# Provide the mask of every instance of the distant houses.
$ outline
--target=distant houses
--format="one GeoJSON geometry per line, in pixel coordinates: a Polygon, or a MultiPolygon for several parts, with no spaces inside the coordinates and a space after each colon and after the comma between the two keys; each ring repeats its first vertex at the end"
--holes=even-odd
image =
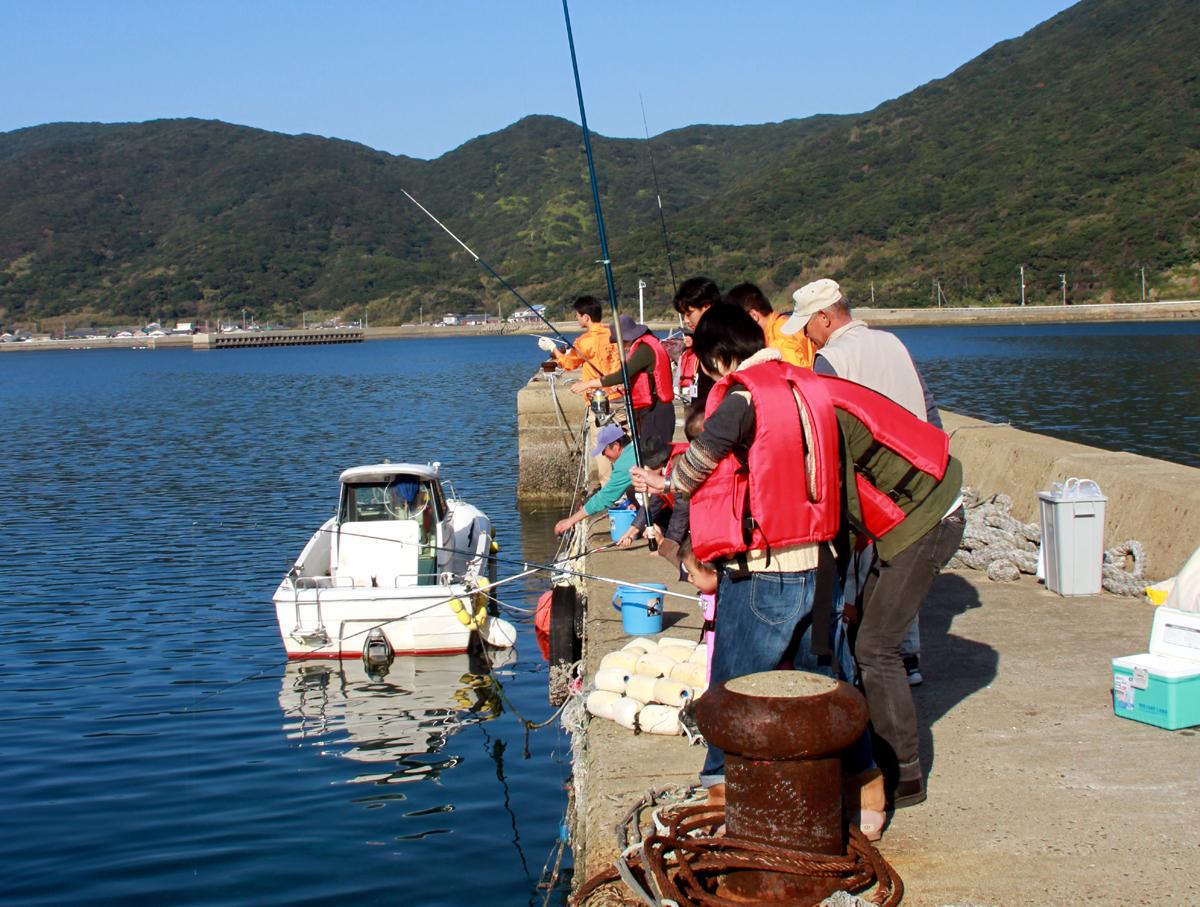
{"type": "Polygon", "coordinates": [[[513,311],[507,319],[508,323],[537,323],[542,321],[546,309],[546,305],[538,305],[537,304],[527,307],[519,308],[513,311]]]}
{"type": "Polygon", "coordinates": [[[484,313],[472,313],[467,315],[451,314],[444,315],[440,324],[443,326],[479,326],[489,324],[496,324],[501,321],[497,316],[484,313]]]}

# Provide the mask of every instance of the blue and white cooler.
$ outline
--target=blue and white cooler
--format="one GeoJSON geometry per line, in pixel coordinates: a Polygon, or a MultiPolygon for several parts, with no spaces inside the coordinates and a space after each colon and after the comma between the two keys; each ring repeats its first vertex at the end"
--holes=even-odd
{"type": "Polygon", "coordinates": [[[1114,714],[1171,730],[1200,725],[1200,613],[1160,606],[1155,613],[1148,653],[1112,659],[1114,714]]]}

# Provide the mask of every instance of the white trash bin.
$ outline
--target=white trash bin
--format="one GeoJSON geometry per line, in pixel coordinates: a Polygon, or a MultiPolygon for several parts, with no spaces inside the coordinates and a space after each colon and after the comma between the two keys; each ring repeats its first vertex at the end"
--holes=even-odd
{"type": "Polygon", "coordinates": [[[1105,507],[1107,499],[1094,481],[1071,478],[1064,483],[1054,483],[1050,492],[1039,492],[1046,588],[1063,596],[1095,595],[1101,591],[1105,507]]]}

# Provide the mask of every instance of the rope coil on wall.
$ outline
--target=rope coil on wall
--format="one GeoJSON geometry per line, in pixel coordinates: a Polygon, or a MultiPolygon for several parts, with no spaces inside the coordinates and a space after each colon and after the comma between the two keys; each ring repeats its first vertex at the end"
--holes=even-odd
{"type": "MultiPolygon", "coordinates": [[[[1013,500],[1003,493],[984,498],[977,490],[964,486],[963,494],[966,511],[966,523],[960,549],[948,564],[949,568],[963,567],[986,571],[988,578],[996,582],[1016,582],[1021,574],[1036,575],[1038,567],[1038,551],[1042,535],[1040,523],[1023,523],[1011,514],[1013,500]]],[[[1146,555],[1144,546],[1140,541],[1131,539],[1108,549],[1103,553],[1102,586],[1109,593],[1126,596],[1140,596],[1148,582],[1146,578],[1146,555]]]]}

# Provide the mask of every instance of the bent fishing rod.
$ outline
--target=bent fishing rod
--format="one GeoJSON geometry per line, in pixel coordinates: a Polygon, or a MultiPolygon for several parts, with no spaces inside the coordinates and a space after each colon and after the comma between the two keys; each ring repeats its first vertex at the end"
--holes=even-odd
{"type": "Polygon", "coordinates": [[[659,186],[643,99],[639,91],[639,97],[647,145],[646,145],[652,172],[652,175],[666,255],[674,294],[678,292],[667,228],[665,223],[665,219],[659,186]]]}
{"type": "Polygon", "coordinates": [[[454,240],[500,283],[500,285],[511,293],[532,313],[542,320],[566,346],[574,351],[603,375],[604,373],[594,361],[570,341],[508,282],[441,221],[407,191],[402,188],[401,192],[454,240]]]}
{"type": "MultiPolygon", "coordinates": [[[[624,343],[621,333],[618,306],[594,162],[576,53],[569,15],[568,0],[563,0],[563,9],[581,121],[582,134],[587,162],[600,243],[603,267],[613,320],[613,332],[617,340],[621,374],[625,392],[625,402],[629,434],[637,467],[644,469],[638,429],[634,411],[624,343]]],[[[642,507],[648,512],[648,497],[644,493],[640,496],[642,507]]],[[[657,551],[657,542],[651,538],[648,545],[651,551],[657,551]]]]}

